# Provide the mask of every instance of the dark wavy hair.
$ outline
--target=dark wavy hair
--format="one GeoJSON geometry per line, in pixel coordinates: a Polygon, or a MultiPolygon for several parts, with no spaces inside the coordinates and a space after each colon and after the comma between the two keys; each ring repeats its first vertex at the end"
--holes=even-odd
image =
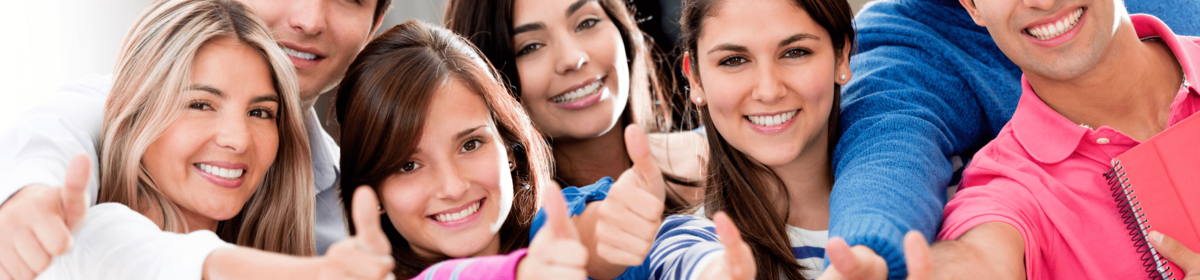
{"type": "MultiPolygon", "coordinates": [[[[712,218],[717,211],[725,211],[739,228],[745,241],[750,245],[757,263],[758,279],[771,280],[781,279],[781,273],[788,279],[806,279],[800,273],[804,268],[795,259],[786,229],[787,209],[777,209],[770,204],[769,193],[781,194],[786,200],[789,196],[780,178],[771,170],[730,145],[715,128],[707,106],[699,106],[700,118],[706,129],[711,158],[707,164],[707,193],[702,203],[707,217],[712,218]],[[772,192],[765,189],[772,186],[777,187],[772,192]]],[[[836,56],[837,63],[851,58],[841,56],[846,47],[853,49],[856,33],[852,25],[852,11],[847,0],[795,0],[794,4],[808,13],[814,21],[829,33],[836,56]]],[[[719,8],[721,0],[689,0],[685,4],[681,21],[684,47],[688,57],[692,61],[690,70],[698,84],[702,78],[698,68],[696,51],[698,40],[704,26],[704,20],[717,12],[712,9],[719,8]]],[[[838,140],[837,122],[840,114],[840,85],[835,84],[832,108],[828,121],[828,152],[830,156],[838,140]]],[[[827,176],[832,179],[833,175],[831,171],[827,176]]]]}
{"type": "MultiPolygon", "coordinates": [[[[355,187],[367,185],[377,188],[389,176],[399,171],[413,153],[419,142],[432,99],[444,80],[454,78],[482,97],[497,125],[497,129],[514,162],[513,179],[514,196],[513,209],[500,229],[500,253],[506,254],[529,245],[530,224],[537,210],[539,193],[550,180],[551,159],[549,149],[520,105],[499,82],[494,69],[469,42],[446,29],[418,21],[410,21],[391,28],[368,44],[351,65],[338,90],[334,106],[337,121],[341,124],[341,169],[340,196],[351,234],[357,232],[351,216],[352,199],[355,187]]],[[[414,253],[406,239],[400,235],[384,213],[380,218],[383,230],[392,245],[393,256],[396,260],[395,275],[403,279],[413,277],[429,266],[447,258],[425,258],[414,253]]]]}

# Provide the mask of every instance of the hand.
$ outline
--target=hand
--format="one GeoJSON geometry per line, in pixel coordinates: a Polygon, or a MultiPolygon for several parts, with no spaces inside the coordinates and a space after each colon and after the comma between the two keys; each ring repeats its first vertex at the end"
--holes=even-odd
{"type": "Polygon", "coordinates": [[[600,216],[595,227],[597,241],[595,253],[611,264],[633,266],[642,264],[653,244],[654,238],[662,222],[666,184],[659,169],[650,153],[645,135],[637,125],[631,125],[626,128],[624,136],[627,151],[633,163],[633,167],[622,174],[612,186],[606,199],[602,201],[598,211],[600,216]]]}
{"type": "Polygon", "coordinates": [[[391,254],[391,246],[380,225],[379,202],[373,189],[367,186],[360,186],[354,192],[352,214],[358,235],[333,243],[322,258],[319,279],[396,279],[392,273],[394,266],[394,260],[391,254]]]}
{"type": "Polygon", "coordinates": [[[63,187],[51,187],[40,185],[25,186],[0,207],[0,236],[5,236],[0,241],[0,279],[33,279],[48,267],[53,258],[62,254],[69,250],[73,243],[72,233],[77,230],[85,216],[89,199],[86,191],[90,170],[90,159],[82,154],[74,157],[68,166],[63,187]]]}
{"type": "Polygon", "coordinates": [[[544,208],[546,216],[546,222],[532,241],[527,255],[522,259],[518,265],[516,273],[519,280],[555,279],[585,279],[587,275],[585,267],[589,253],[579,240],[579,235],[573,224],[569,219],[564,199],[558,192],[551,192],[544,196],[545,201],[544,208]]]}
{"type": "MultiPolygon", "coordinates": [[[[885,260],[868,247],[861,245],[850,247],[842,238],[830,238],[826,248],[831,264],[817,280],[849,279],[854,280],[877,279],[887,279],[888,273],[888,267],[885,260]]],[[[904,249],[909,275],[907,279],[931,279],[932,271],[932,262],[929,244],[921,233],[917,231],[911,231],[904,237],[904,249]]]]}
{"type": "Polygon", "coordinates": [[[720,241],[725,246],[725,254],[714,259],[701,273],[698,279],[707,280],[718,280],[735,279],[739,280],[754,279],[756,276],[757,267],[751,250],[741,237],[737,228],[730,219],[724,212],[718,212],[714,217],[713,221],[720,241]]]}
{"type": "Polygon", "coordinates": [[[1178,271],[1174,271],[1177,280],[1179,276],[1183,276],[1182,280],[1200,280],[1200,255],[1189,249],[1179,242],[1156,231],[1151,231],[1149,240],[1151,243],[1164,258],[1173,263],[1178,271]]]}

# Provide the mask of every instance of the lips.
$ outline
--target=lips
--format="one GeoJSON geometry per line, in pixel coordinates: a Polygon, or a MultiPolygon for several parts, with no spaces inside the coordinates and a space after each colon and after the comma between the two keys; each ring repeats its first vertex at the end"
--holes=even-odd
{"type": "Polygon", "coordinates": [[[224,162],[205,162],[203,163],[194,163],[193,166],[201,177],[213,184],[221,187],[233,189],[239,188],[242,184],[244,180],[245,171],[247,167],[245,164],[241,164],[224,162]]]}
{"type": "Polygon", "coordinates": [[[750,115],[744,116],[747,120],[754,124],[759,126],[770,127],[778,126],[786,123],[792,119],[798,112],[800,110],[793,110],[791,111],[783,112],[771,115],[756,115],[754,116],[750,115]]]}
{"type": "Polygon", "coordinates": [[[602,78],[598,78],[581,86],[578,86],[568,92],[555,96],[551,98],[552,101],[559,104],[570,103],[577,101],[594,94],[597,94],[602,86],[604,81],[602,78]]]}
{"type": "Polygon", "coordinates": [[[311,68],[317,66],[325,57],[318,50],[311,48],[307,48],[284,42],[279,45],[281,49],[285,52],[293,63],[298,68],[311,68]]]}
{"type": "Polygon", "coordinates": [[[1086,8],[1082,7],[1052,22],[1039,25],[1027,28],[1024,30],[1026,33],[1039,40],[1050,40],[1060,36],[1074,28],[1082,18],[1086,8]]]}
{"type": "Polygon", "coordinates": [[[452,223],[461,221],[475,214],[483,205],[485,199],[481,199],[469,204],[435,214],[427,216],[428,218],[441,223],[452,223]]]}

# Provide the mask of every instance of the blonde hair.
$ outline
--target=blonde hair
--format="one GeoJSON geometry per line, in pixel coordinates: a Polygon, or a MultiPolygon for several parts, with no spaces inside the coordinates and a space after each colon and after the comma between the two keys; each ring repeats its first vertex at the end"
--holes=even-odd
{"type": "Polygon", "coordinates": [[[275,89],[281,99],[277,123],[279,142],[277,155],[260,186],[235,217],[218,223],[217,234],[225,241],[266,251],[305,256],[314,255],[313,210],[314,193],[309,146],[299,106],[296,76],[288,58],[276,45],[267,26],[242,4],[230,0],[157,0],[148,7],[126,36],[115,67],[115,81],[105,109],[103,135],[100,151],[100,186],[98,202],[116,202],[124,204],[154,220],[166,231],[183,233],[189,230],[177,205],[166,197],[142,164],[142,159],[147,149],[179,116],[186,106],[182,94],[190,84],[191,69],[199,49],[207,43],[220,38],[234,38],[258,50],[271,67],[275,89]]]}

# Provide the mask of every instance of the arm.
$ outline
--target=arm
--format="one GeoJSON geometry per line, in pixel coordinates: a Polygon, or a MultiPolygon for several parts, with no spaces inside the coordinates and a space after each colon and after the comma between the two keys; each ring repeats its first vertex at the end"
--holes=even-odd
{"type": "Polygon", "coordinates": [[[987,222],[974,227],[955,240],[946,240],[935,242],[931,248],[932,264],[932,279],[1026,279],[1026,274],[1024,260],[1024,249],[1025,243],[1020,233],[1014,226],[1001,222],[987,222]]]}
{"type": "Polygon", "coordinates": [[[905,275],[904,257],[899,249],[904,232],[915,229],[931,237],[937,232],[946,198],[946,187],[952,183],[955,168],[950,159],[954,155],[970,154],[987,142],[1006,121],[1015,106],[1019,91],[1019,72],[1010,73],[995,64],[1004,57],[997,51],[991,54],[976,50],[996,49],[985,33],[970,33],[963,27],[951,23],[935,28],[905,17],[904,13],[938,13],[950,18],[965,14],[960,7],[935,11],[910,11],[896,3],[878,3],[858,15],[860,53],[850,59],[856,77],[843,88],[843,102],[839,126],[843,132],[833,157],[836,178],[830,201],[830,236],[842,237],[851,245],[864,245],[879,253],[889,266],[890,277],[896,279],[905,275]],[[938,32],[954,33],[958,41],[947,42],[938,32]]]}

